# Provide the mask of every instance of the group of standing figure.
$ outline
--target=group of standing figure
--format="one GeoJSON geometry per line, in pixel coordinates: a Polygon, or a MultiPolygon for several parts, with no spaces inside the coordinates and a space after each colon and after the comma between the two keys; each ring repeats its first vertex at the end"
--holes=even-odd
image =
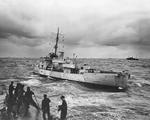
{"type": "Polygon", "coordinates": [[[11,84],[9,86],[9,93],[7,97],[6,96],[6,100],[5,102],[7,106],[8,115],[12,115],[10,114],[13,113],[13,116],[16,117],[19,112],[21,107],[24,106],[25,114],[26,115],[28,111],[29,105],[30,105],[34,106],[38,111],[39,109],[39,107],[35,102],[32,97],[33,94],[34,96],[34,92],[30,90],[30,86],[29,88],[28,86],[26,92],[24,89],[24,85],[20,83],[17,83],[16,88],[13,84],[13,82],[11,82],[11,84]]]}
{"type": "MultiPolygon", "coordinates": [[[[26,92],[24,89],[24,85],[20,83],[17,83],[17,84],[16,88],[13,83],[13,80],[9,86],[9,94],[7,98],[6,96],[6,100],[5,102],[7,106],[7,111],[9,116],[10,115],[13,113],[13,116],[16,117],[19,113],[20,109],[22,106],[23,104],[24,108],[24,112],[25,110],[24,114],[25,116],[28,112],[29,107],[30,105],[34,106],[39,112],[40,108],[39,105],[33,99],[32,96],[35,96],[34,92],[29,88],[31,87],[27,87],[27,88],[26,92]]],[[[50,105],[49,105],[51,101],[47,96],[48,95],[44,94],[44,99],[42,100],[41,109],[43,113],[43,120],[46,120],[46,114],[48,119],[49,120],[51,120],[52,119],[50,113],[50,105]]],[[[62,104],[58,106],[58,111],[61,111],[60,118],[60,120],[66,120],[67,112],[67,104],[65,98],[65,96],[61,96],[60,99],[62,100],[62,104]]]]}
{"type": "MultiPolygon", "coordinates": [[[[48,99],[46,94],[44,94],[44,99],[42,101],[42,108],[43,116],[43,120],[46,120],[46,113],[48,117],[48,120],[51,120],[50,113],[50,109],[48,108],[50,108],[49,104],[51,101],[49,98],[48,99]]],[[[61,96],[60,99],[62,100],[62,104],[58,106],[58,111],[61,111],[60,118],[60,120],[66,120],[67,112],[67,104],[64,96],[61,96]]]]}

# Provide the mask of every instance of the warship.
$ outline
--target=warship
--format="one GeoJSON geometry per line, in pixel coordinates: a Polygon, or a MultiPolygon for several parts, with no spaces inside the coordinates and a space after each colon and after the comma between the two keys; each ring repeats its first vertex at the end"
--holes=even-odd
{"type": "Polygon", "coordinates": [[[118,89],[126,89],[127,87],[127,82],[130,76],[128,72],[124,71],[120,72],[108,71],[102,71],[95,69],[91,68],[88,64],[84,64],[84,65],[80,67],[78,66],[76,60],[78,59],[75,57],[71,58],[71,59],[67,57],[68,58],[64,58],[64,51],[58,51],[58,44],[60,40],[60,36],[59,27],[58,30],[56,34],[55,44],[54,47],[54,51],[49,53],[46,57],[41,57],[39,62],[35,65],[34,73],[43,76],[47,76],[45,77],[51,78],[55,80],[59,79],[60,80],[66,80],[79,82],[91,84],[99,85],[116,87],[118,89]]]}
{"type": "Polygon", "coordinates": [[[126,58],[126,60],[140,60],[137,58],[131,57],[127,57],[129,58],[126,58]]]}

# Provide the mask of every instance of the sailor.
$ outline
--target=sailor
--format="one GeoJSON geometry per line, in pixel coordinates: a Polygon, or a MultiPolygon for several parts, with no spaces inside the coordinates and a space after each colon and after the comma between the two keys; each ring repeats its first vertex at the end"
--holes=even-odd
{"type": "Polygon", "coordinates": [[[25,94],[24,88],[24,84],[23,86],[21,83],[20,88],[18,91],[17,104],[17,111],[19,114],[19,110],[24,101],[23,102],[24,96],[24,92],[25,94]]]}
{"type": "Polygon", "coordinates": [[[25,96],[25,101],[27,106],[31,105],[34,106],[38,111],[39,109],[39,108],[35,102],[32,97],[33,94],[34,96],[34,92],[30,90],[30,87],[27,87],[27,92],[26,90],[25,94],[24,98],[25,96]]]}
{"type": "Polygon", "coordinates": [[[42,108],[43,116],[43,120],[46,120],[46,113],[48,117],[48,120],[50,120],[50,108],[49,104],[51,101],[49,98],[48,99],[46,94],[44,94],[44,99],[42,101],[42,108]]]}
{"type": "Polygon", "coordinates": [[[61,96],[60,98],[62,101],[62,105],[59,105],[58,107],[58,111],[61,111],[60,118],[60,120],[66,120],[67,112],[67,104],[65,98],[65,96],[61,96]]]}
{"type": "Polygon", "coordinates": [[[21,84],[19,83],[17,83],[17,85],[15,89],[15,96],[17,99],[18,95],[18,91],[20,90],[21,84]]]}
{"type": "Polygon", "coordinates": [[[16,106],[15,108],[16,104],[15,96],[12,94],[12,96],[7,96],[9,97],[5,99],[8,99],[5,101],[7,105],[7,110],[9,118],[10,117],[12,112],[14,117],[16,116],[16,106]]]}
{"type": "Polygon", "coordinates": [[[9,95],[12,96],[13,94],[14,88],[13,83],[15,82],[11,81],[11,84],[9,86],[9,95]]]}

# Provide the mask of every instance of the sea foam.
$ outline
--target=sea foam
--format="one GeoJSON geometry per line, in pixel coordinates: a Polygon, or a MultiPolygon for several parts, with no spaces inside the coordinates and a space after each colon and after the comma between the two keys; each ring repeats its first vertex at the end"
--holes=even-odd
{"type": "Polygon", "coordinates": [[[26,81],[21,81],[22,84],[26,84],[28,86],[39,86],[41,83],[42,82],[36,79],[31,79],[26,81]]]}

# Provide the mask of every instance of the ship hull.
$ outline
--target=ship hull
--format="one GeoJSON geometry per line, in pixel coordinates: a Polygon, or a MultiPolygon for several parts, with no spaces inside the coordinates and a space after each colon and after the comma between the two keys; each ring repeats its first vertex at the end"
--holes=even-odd
{"type": "Polygon", "coordinates": [[[117,73],[85,73],[81,74],[67,73],[60,72],[47,70],[43,69],[35,69],[37,70],[33,72],[42,76],[44,76],[51,77],[51,78],[64,80],[75,81],[85,83],[89,83],[91,84],[102,85],[116,87],[124,89],[126,89],[127,85],[127,81],[128,77],[127,75],[120,76],[119,77],[117,73]]]}

